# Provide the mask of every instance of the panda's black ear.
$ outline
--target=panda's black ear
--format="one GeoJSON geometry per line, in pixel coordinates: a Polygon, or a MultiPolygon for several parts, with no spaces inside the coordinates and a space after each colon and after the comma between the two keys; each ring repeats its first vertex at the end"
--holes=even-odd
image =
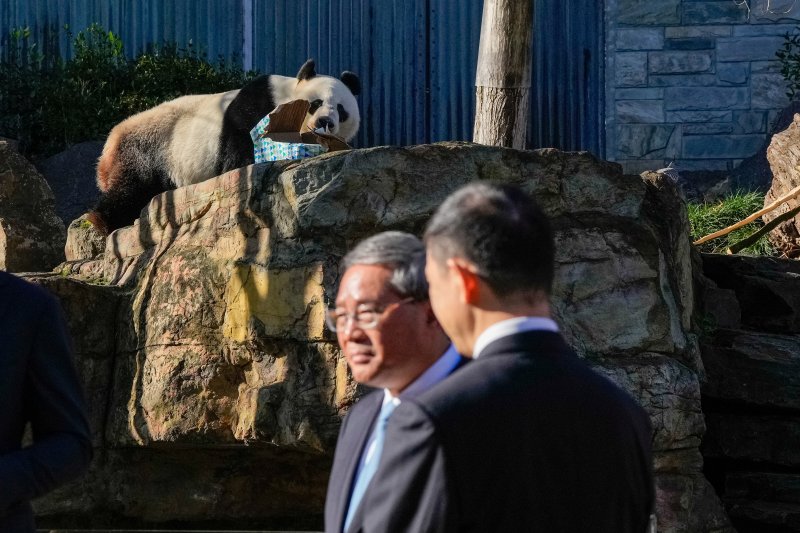
{"type": "Polygon", "coordinates": [[[340,79],[350,90],[354,96],[358,96],[361,92],[361,88],[360,81],[358,77],[355,73],[349,71],[345,71],[341,73],[340,79]]]}
{"type": "Polygon", "coordinates": [[[297,80],[306,80],[312,78],[316,75],[315,66],[315,62],[313,58],[310,58],[302,65],[297,75],[297,80]]]}

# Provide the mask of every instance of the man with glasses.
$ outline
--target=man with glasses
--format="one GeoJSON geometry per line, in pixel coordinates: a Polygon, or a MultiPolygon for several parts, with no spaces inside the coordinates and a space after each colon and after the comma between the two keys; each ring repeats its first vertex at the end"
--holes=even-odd
{"type": "Polygon", "coordinates": [[[386,421],[397,405],[424,392],[447,376],[466,361],[453,348],[434,315],[428,299],[428,287],[424,276],[425,250],[419,239],[411,234],[393,231],[379,234],[364,240],[343,258],[344,274],[340,283],[335,306],[326,316],[328,327],[337,334],[337,338],[355,380],[361,384],[383,389],[366,395],[351,408],[341,426],[328,488],[325,510],[325,533],[361,532],[363,511],[360,504],[380,460],[386,421]]]}

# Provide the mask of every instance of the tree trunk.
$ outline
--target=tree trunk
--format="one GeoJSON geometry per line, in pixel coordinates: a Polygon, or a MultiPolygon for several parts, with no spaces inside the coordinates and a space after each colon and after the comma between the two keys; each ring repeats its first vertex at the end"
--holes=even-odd
{"type": "Polygon", "coordinates": [[[529,107],[532,63],[532,28],[533,0],[484,0],[476,80],[476,115],[473,136],[474,142],[488,145],[503,146],[523,149],[525,145],[529,107]]]}

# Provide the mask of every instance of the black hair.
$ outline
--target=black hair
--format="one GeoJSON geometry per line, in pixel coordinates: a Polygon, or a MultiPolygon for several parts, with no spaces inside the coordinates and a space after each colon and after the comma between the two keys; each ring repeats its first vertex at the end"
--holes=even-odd
{"type": "Polygon", "coordinates": [[[453,257],[462,257],[475,265],[478,273],[498,296],[505,296],[520,291],[540,290],[550,294],[554,273],[554,244],[552,228],[547,216],[530,196],[515,186],[475,182],[458,189],[445,200],[430,219],[423,240],[437,262],[453,257]]]}

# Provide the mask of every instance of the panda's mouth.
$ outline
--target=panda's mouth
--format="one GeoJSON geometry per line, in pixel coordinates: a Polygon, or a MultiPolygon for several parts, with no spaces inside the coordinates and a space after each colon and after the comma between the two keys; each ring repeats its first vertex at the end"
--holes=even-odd
{"type": "Polygon", "coordinates": [[[318,117],[309,124],[311,130],[318,133],[333,134],[337,131],[336,122],[332,118],[328,117],[318,117]]]}

